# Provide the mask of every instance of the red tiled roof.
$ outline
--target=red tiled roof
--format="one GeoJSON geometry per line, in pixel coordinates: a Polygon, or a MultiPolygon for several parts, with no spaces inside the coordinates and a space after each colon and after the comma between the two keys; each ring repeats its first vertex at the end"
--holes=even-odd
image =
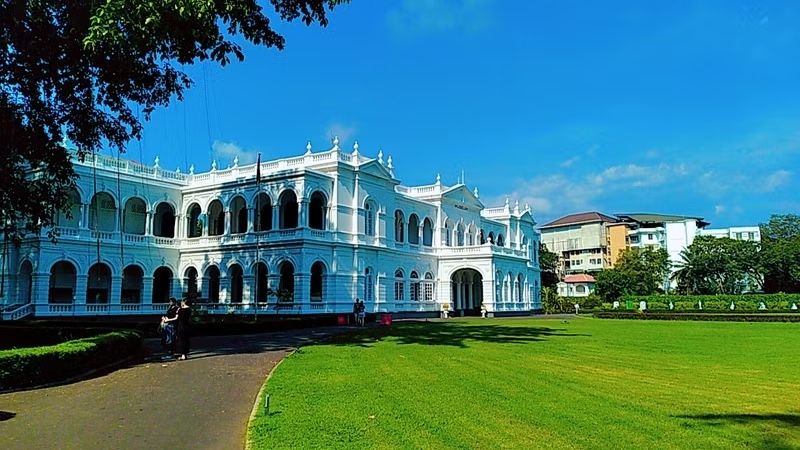
{"type": "Polygon", "coordinates": [[[543,225],[541,228],[546,228],[576,224],[598,222],[617,222],[616,218],[594,211],[592,212],[585,212],[568,215],[543,225]]]}
{"type": "Polygon", "coordinates": [[[572,274],[564,276],[564,283],[593,283],[596,281],[594,277],[588,274],[572,274]]]}

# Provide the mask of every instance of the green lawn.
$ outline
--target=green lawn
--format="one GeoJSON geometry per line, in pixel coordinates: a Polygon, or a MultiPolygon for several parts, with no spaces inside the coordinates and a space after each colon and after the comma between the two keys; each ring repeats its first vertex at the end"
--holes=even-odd
{"type": "Polygon", "coordinates": [[[373,329],[302,349],[281,364],[265,387],[271,395],[271,414],[267,417],[261,410],[247,432],[254,448],[612,448],[800,448],[800,324],[764,323],[623,321],[588,319],[566,320],[499,319],[452,321],[441,323],[398,322],[390,329],[373,329]]]}

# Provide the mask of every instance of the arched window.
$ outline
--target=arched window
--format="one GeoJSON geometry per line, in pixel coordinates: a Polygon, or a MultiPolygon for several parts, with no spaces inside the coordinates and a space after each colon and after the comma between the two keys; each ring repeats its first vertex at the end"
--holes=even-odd
{"type": "Polygon", "coordinates": [[[505,246],[504,245],[504,238],[502,234],[498,234],[497,237],[497,245],[501,247],[505,246]]]}
{"type": "Polygon", "coordinates": [[[81,216],[81,209],[82,207],[80,194],[73,187],[68,194],[68,202],[65,206],[65,210],[58,211],[56,218],[56,224],[60,227],[75,228],[79,227],[81,216]]]}
{"type": "MultiPolygon", "coordinates": [[[[503,302],[503,277],[502,272],[498,270],[495,275],[495,302],[503,302]]],[[[490,237],[491,239],[491,232],[490,237]]]]}
{"type": "Polygon", "coordinates": [[[416,271],[412,271],[410,275],[411,281],[410,280],[411,286],[410,284],[411,292],[410,297],[412,301],[419,301],[421,294],[421,285],[419,279],[418,273],[416,271]]]}
{"type": "Polygon", "coordinates": [[[133,304],[137,304],[141,303],[142,297],[144,272],[138,265],[129,265],[123,270],[123,274],[121,298],[121,303],[133,304]]]}
{"type": "Polygon", "coordinates": [[[313,229],[323,230],[326,229],[326,221],[327,217],[326,210],[327,200],[323,193],[319,191],[315,191],[311,196],[309,204],[309,210],[308,215],[309,227],[313,229]]]}
{"type": "Polygon", "coordinates": [[[486,238],[484,234],[484,230],[482,229],[480,229],[479,234],[479,241],[480,245],[484,245],[486,242],[486,238]]]}
{"type": "Polygon", "coordinates": [[[129,234],[144,235],[146,230],[146,223],[147,211],[145,202],[141,199],[136,197],[132,197],[126,201],[123,213],[123,232],[129,234]]]}
{"type": "Polygon", "coordinates": [[[445,246],[452,246],[452,226],[448,218],[445,222],[444,233],[444,242],[445,246]]]}
{"type": "Polygon", "coordinates": [[[207,214],[208,220],[208,236],[214,236],[223,235],[225,228],[225,215],[224,215],[222,202],[218,200],[214,200],[209,205],[207,214]]]}
{"type": "Polygon", "coordinates": [[[408,242],[411,244],[419,245],[419,220],[416,214],[411,214],[409,219],[408,232],[408,242]]]}
{"type": "Polygon", "coordinates": [[[522,302],[524,298],[523,291],[524,293],[524,282],[522,274],[518,274],[516,281],[516,288],[517,292],[516,297],[517,295],[516,301],[518,302],[522,302]]]}
{"type": "Polygon", "coordinates": [[[109,302],[111,283],[111,271],[109,267],[102,263],[95,263],[89,270],[87,280],[86,304],[104,304],[109,302]]]}
{"type": "Polygon", "coordinates": [[[425,274],[424,289],[424,301],[434,301],[434,282],[433,275],[429,272],[425,274]]]}
{"type": "Polygon", "coordinates": [[[374,302],[374,280],[373,273],[371,268],[367,268],[365,271],[364,297],[364,302],[374,302]]]}
{"type": "Polygon", "coordinates": [[[280,266],[280,280],[279,289],[281,292],[281,297],[279,297],[279,301],[288,302],[293,302],[294,294],[294,277],[295,269],[292,263],[288,261],[284,261],[280,266]]]}
{"type": "Polygon", "coordinates": [[[272,199],[265,193],[260,193],[256,198],[256,205],[255,205],[257,216],[255,220],[255,231],[268,231],[272,229],[272,199]]]}
{"type": "Polygon", "coordinates": [[[426,217],[423,222],[423,245],[426,246],[431,247],[433,243],[432,241],[433,233],[433,228],[431,220],[426,217]]]}
{"type": "Polygon", "coordinates": [[[404,242],[404,213],[400,210],[395,210],[395,242],[404,242]]]}
{"type": "Polygon", "coordinates": [[[228,274],[230,290],[229,303],[242,303],[243,297],[243,270],[239,264],[233,264],[228,269],[228,274]]]}
{"type": "Polygon", "coordinates": [[[323,301],[323,290],[324,268],[324,264],[318,260],[311,267],[310,290],[310,300],[319,302],[323,301]]]}
{"type": "Polygon", "coordinates": [[[230,202],[231,232],[233,234],[242,234],[247,232],[248,224],[248,212],[246,203],[243,197],[237,196],[230,202]]]}
{"type": "Polygon", "coordinates": [[[365,234],[368,236],[375,236],[375,205],[371,202],[366,202],[364,207],[365,211],[365,234]]]}
{"type": "Polygon", "coordinates": [[[266,264],[260,262],[255,265],[254,272],[255,270],[255,284],[256,298],[258,303],[268,303],[268,268],[266,264]]]}
{"type": "Polygon", "coordinates": [[[576,285],[575,291],[578,293],[582,294],[586,292],[586,289],[584,285],[576,285]]]}
{"type": "Polygon", "coordinates": [[[185,270],[184,277],[184,291],[189,298],[195,298],[198,293],[198,283],[197,285],[198,271],[193,267],[189,267],[185,270]]]}
{"type": "Polygon", "coordinates": [[[199,237],[202,235],[202,231],[203,225],[200,220],[201,210],[200,206],[196,203],[194,203],[188,207],[186,219],[187,221],[187,231],[186,236],[190,238],[199,237]]]}
{"type": "Polygon", "coordinates": [[[171,290],[173,278],[173,273],[169,268],[161,266],[155,271],[153,276],[153,280],[152,303],[167,303],[171,295],[171,290]]]}
{"type": "Polygon", "coordinates": [[[468,227],[467,231],[466,240],[466,245],[471,246],[475,245],[475,228],[474,224],[472,224],[468,227]]]}
{"type": "Polygon", "coordinates": [[[298,206],[296,194],[290,189],[286,189],[281,195],[279,199],[279,223],[280,229],[293,229],[298,227],[298,206]]]}
{"type": "Polygon", "coordinates": [[[403,271],[401,269],[397,269],[395,272],[394,295],[395,301],[400,302],[404,301],[405,282],[404,275],[403,271]]]}
{"type": "Polygon", "coordinates": [[[491,244],[495,244],[495,237],[493,232],[490,232],[488,236],[488,242],[491,244]]]}
{"type": "Polygon", "coordinates": [[[157,205],[153,219],[153,235],[161,237],[174,238],[175,222],[175,212],[172,206],[166,202],[162,202],[157,205]]]}
{"type": "Polygon", "coordinates": [[[21,265],[18,273],[17,286],[17,303],[24,304],[32,303],[32,276],[33,270],[31,262],[26,259],[21,265]]]}
{"type": "Polygon", "coordinates": [[[74,298],[76,282],[76,269],[74,265],[67,261],[61,261],[56,263],[51,267],[49,289],[49,303],[72,303],[74,298]]]}
{"type": "Polygon", "coordinates": [[[109,193],[101,192],[93,196],[90,204],[89,227],[92,230],[110,232],[114,231],[116,223],[116,206],[114,198],[109,193]]]}
{"type": "Polygon", "coordinates": [[[205,273],[205,277],[207,281],[208,286],[207,291],[207,298],[208,302],[213,303],[219,303],[220,283],[220,271],[218,267],[214,265],[207,267],[205,273]]]}
{"type": "Polygon", "coordinates": [[[465,229],[463,223],[459,223],[457,226],[456,237],[457,246],[461,247],[465,245],[465,229]]]}

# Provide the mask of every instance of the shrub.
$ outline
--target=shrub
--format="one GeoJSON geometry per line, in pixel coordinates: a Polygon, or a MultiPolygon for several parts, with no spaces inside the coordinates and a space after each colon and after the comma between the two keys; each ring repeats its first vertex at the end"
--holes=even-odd
{"type": "Polygon", "coordinates": [[[759,307],[762,301],[766,306],[768,311],[777,312],[792,312],[791,307],[793,303],[800,307],[800,294],[748,294],[746,295],[659,295],[641,296],[627,296],[622,299],[622,305],[627,301],[633,301],[637,306],[640,301],[647,301],[649,311],[655,311],[660,310],[669,311],[669,302],[673,303],[674,311],[699,311],[698,302],[703,301],[703,311],[713,311],[734,313],[748,311],[755,312],[759,311],[759,307]],[[730,307],[732,301],[736,308],[731,312],[730,307]]]}
{"type": "Polygon", "coordinates": [[[23,348],[0,351],[0,390],[6,390],[34,386],[67,379],[107,365],[125,358],[139,350],[142,342],[140,333],[130,331],[116,331],[92,337],[74,340],[50,346],[23,348]]]}
{"type": "Polygon", "coordinates": [[[800,322],[800,314],[792,314],[736,313],[710,312],[712,313],[694,312],[677,313],[673,312],[647,312],[643,313],[626,311],[601,311],[594,314],[595,317],[603,319],[629,319],[652,320],[681,320],[704,321],[725,321],[748,322],[800,322]]]}

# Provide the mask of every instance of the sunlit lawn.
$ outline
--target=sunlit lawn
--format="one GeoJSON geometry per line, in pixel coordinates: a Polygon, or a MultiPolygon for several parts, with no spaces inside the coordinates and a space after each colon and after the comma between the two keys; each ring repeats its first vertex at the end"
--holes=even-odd
{"type": "Polygon", "coordinates": [[[374,329],[303,349],[284,361],[266,385],[271,396],[271,415],[265,416],[262,410],[248,429],[254,448],[505,448],[800,448],[800,324],[585,320],[480,319],[439,323],[397,323],[390,329],[374,329]]]}

